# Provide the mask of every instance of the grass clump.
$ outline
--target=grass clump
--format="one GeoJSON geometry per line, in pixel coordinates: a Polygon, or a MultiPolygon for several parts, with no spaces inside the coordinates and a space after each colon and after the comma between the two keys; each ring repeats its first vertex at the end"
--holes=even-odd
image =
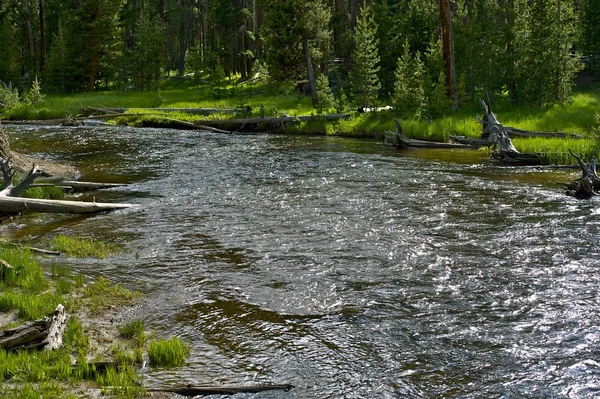
{"type": "Polygon", "coordinates": [[[63,235],[59,235],[52,241],[52,247],[56,250],[65,253],[67,256],[81,258],[88,257],[92,257],[101,259],[117,253],[121,251],[120,247],[116,245],[103,242],[82,237],[71,237],[63,235]]]}
{"type": "Polygon", "coordinates": [[[150,341],[148,345],[148,354],[150,362],[153,366],[161,367],[162,366],[180,366],[184,365],[186,359],[189,354],[189,346],[176,337],[172,337],[170,340],[161,339],[150,341]]]}

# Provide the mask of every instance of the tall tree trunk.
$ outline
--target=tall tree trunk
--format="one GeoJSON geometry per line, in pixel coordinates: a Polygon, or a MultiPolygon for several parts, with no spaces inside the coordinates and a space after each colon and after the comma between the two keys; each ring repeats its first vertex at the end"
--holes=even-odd
{"type": "Polygon", "coordinates": [[[350,28],[353,33],[357,22],[357,0],[350,0],[350,28]]]}
{"type": "Polygon", "coordinates": [[[184,10],[184,14],[182,28],[182,34],[180,44],[178,66],[178,75],[183,76],[185,72],[185,56],[190,44],[193,16],[193,0],[186,0],[183,5],[184,10]]]}
{"type": "Polygon", "coordinates": [[[24,0],[24,4],[26,15],[26,21],[28,37],[29,53],[30,56],[33,60],[34,54],[34,50],[33,33],[32,29],[31,16],[29,4],[29,0],[24,0]]]}
{"type": "Polygon", "coordinates": [[[40,60],[39,67],[40,71],[43,71],[45,67],[45,0],[39,0],[39,10],[40,32],[40,42],[39,46],[40,50],[40,60]]]}
{"type": "Polygon", "coordinates": [[[448,98],[455,104],[455,92],[456,82],[454,62],[454,58],[452,28],[452,21],[450,9],[448,4],[448,0],[439,0],[440,8],[440,17],[442,36],[442,52],[446,81],[446,90],[448,98]]]}
{"type": "Polygon", "coordinates": [[[100,15],[100,10],[98,6],[95,10],[94,15],[93,36],[91,46],[91,54],[90,71],[90,75],[88,85],[88,91],[93,92],[95,88],[98,64],[99,60],[98,59],[99,55],[98,48],[100,44],[99,31],[98,23],[100,15]]]}
{"type": "Polygon", "coordinates": [[[308,43],[308,37],[304,36],[302,40],[303,51],[304,51],[306,65],[311,95],[313,106],[317,106],[318,102],[318,97],[316,89],[316,81],[311,59],[310,54],[310,49],[308,43]]]}

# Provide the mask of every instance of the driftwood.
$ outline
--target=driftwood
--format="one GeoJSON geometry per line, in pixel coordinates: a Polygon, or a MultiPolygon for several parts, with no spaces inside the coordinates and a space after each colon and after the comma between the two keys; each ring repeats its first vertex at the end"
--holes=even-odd
{"type": "Polygon", "coordinates": [[[505,126],[506,131],[509,137],[531,137],[554,138],[571,138],[582,139],[586,137],[578,134],[573,133],[559,132],[548,132],[534,131],[524,130],[512,127],[505,126]]]}
{"type": "Polygon", "coordinates": [[[567,189],[566,194],[577,198],[590,198],[594,196],[598,196],[598,190],[600,190],[600,179],[596,172],[596,160],[594,157],[587,166],[583,161],[581,157],[575,154],[570,149],[569,151],[572,156],[576,158],[581,169],[582,173],[581,177],[566,184],[567,189]]]}
{"type": "Polygon", "coordinates": [[[485,140],[495,146],[495,150],[491,158],[497,159],[502,163],[510,164],[529,165],[537,165],[542,164],[542,158],[541,154],[525,153],[520,153],[514,146],[505,128],[497,119],[493,113],[490,106],[480,99],[480,101],[485,111],[484,117],[477,119],[482,123],[483,129],[481,139],[485,140]]]}
{"type": "Polygon", "coordinates": [[[62,337],[66,325],[67,315],[64,309],[63,305],[59,304],[51,317],[45,317],[39,320],[28,322],[17,327],[5,330],[0,332],[0,348],[9,350],[20,348],[29,349],[34,348],[38,349],[53,350],[60,348],[63,342],[62,337]]]}
{"type": "Polygon", "coordinates": [[[399,148],[438,148],[453,149],[457,148],[464,149],[477,149],[481,146],[474,144],[463,144],[440,142],[436,142],[412,139],[407,138],[403,133],[403,130],[400,122],[395,118],[396,128],[396,132],[386,132],[386,143],[399,148]]]}
{"type": "MultiPolygon", "coordinates": [[[[137,109],[146,111],[167,112],[174,112],[187,113],[201,115],[226,114],[233,114],[241,111],[240,109],[224,108],[135,108],[137,109]]],[[[86,110],[94,112],[103,112],[109,114],[122,114],[127,112],[130,108],[105,108],[87,107],[86,110]]]]}
{"type": "Polygon", "coordinates": [[[309,121],[320,121],[318,120],[332,121],[349,118],[352,114],[328,114],[330,115],[306,116],[301,116],[267,117],[240,119],[222,119],[195,121],[194,124],[217,128],[241,132],[276,131],[281,130],[285,125],[290,124],[309,121]]]}
{"type": "Polygon", "coordinates": [[[54,213],[86,214],[128,208],[133,206],[132,204],[116,203],[104,203],[37,199],[23,198],[19,197],[33,182],[37,178],[43,176],[49,176],[35,165],[34,165],[27,176],[16,186],[12,185],[14,173],[6,160],[0,158],[0,168],[2,171],[5,187],[0,193],[0,212],[5,214],[31,212],[54,213]]]}
{"type": "MultiPolygon", "coordinates": [[[[25,246],[18,244],[12,243],[1,240],[0,239],[0,244],[5,245],[9,245],[17,248],[29,250],[31,252],[37,253],[45,255],[60,256],[62,252],[49,250],[29,246],[25,246]]],[[[0,264],[5,265],[6,265],[12,268],[9,264],[4,261],[5,260],[0,259],[0,264]]],[[[0,266],[1,270],[2,266],[0,266]]]]}
{"type": "Polygon", "coordinates": [[[154,392],[163,392],[174,393],[183,396],[189,397],[215,395],[233,395],[239,393],[256,393],[274,390],[279,390],[288,391],[295,387],[290,384],[284,384],[282,385],[268,385],[246,386],[234,386],[224,387],[196,386],[188,385],[184,387],[174,388],[151,388],[147,391],[154,392]]]}

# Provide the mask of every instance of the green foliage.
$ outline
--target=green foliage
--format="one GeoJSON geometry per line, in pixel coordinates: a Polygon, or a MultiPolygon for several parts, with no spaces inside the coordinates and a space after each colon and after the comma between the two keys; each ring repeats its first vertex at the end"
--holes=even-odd
{"type": "Polygon", "coordinates": [[[324,73],[318,76],[316,83],[316,87],[318,99],[317,110],[318,114],[324,113],[334,108],[335,104],[335,99],[332,91],[329,85],[329,79],[324,73]]]}
{"type": "Polygon", "coordinates": [[[514,100],[518,103],[532,103],[543,105],[568,102],[571,98],[575,74],[580,68],[578,59],[570,55],[575,39],[575,23],[573,2],[566,0],[542,0],[531,2],[524,0],[517,0],[515,4],[515,39],[514,43],[516,55],[515,64],[515,90],[512,94],[514,100]]]}
{"type": "Polygon", "coordinates": [[[438,118],[444,115],[450,111],[452,105],[450,100],[447,95],[446,90],[446,80],[445,75],[443,71],[441,71],[428,99],[426,112],[429,117],[434,118],[438,118]]]}
{"type": "Polygon", "coordinates": [[[111,367],[109,367],[104,375],[98,376],[97,380],[102,389],[103,393],[109,393],[118,399],[127,399],[140,397],[145,391],[140,382],[140,378],[136,373],[135,367],[128,365],[122,365],[118,371],[111,367]]]}
{"type": "Polygon", "coordinates": [[[15,108],[19,105],[20,98],[18,89],[14,87],[11,82],[4,88],[0,83],[0,112],[4,112],[9,111],[15,108]]]}
{"type": "Polygon", "coordinates": [[[43,104],[46,96],[41,92],[41,88],[40,83],[37,76],[36,76],[29,91],[24,95],[24,100],[27,105],[38,106],[43,104]]]}
{"type": "Polygon", "coordinates": [[[65,93],[72,89],[69,77],[72,66],[69,57],[69,52],[62,23],[59,22],[57,32],[53,34],[53,39],[46,61],[46,67],[44,73],[44,87],[50,92],[65,93]]]}
{"type": "Polygon", "coordinates": [[[189,354],[189,349],[188,345],[184,343],[176,337],[173,337],[169,340],[161,339],[150,341],[148,345],[148,354],[151,364],[158,367],[165,366],[181,366],[185,364],[185,360],[189,354]]]}
{"type": "Polygon", "coordinates": [[[83,328],[81,321],[76,317],[72,316],[68,318],[66,327],[63,336],[63,340],[65,347],[70,353],[77,352],[83,355],[87,353],[90,347],[90,341],[88,337],[84,335],[83,328]]]}
{"type": "Polygon", "coordinates": [[[371,7],[367,6],[362,9],[360,18],[358,19],[354,37],[355,41],[355,46],[352,54],[353,62],[353,66],[350,72],[350,77],[353,93],[355,97],[355,103],[359,106],[375,106],[377,102],[378,94],[381,88],[381,84],[377,75],[380,69],[379,63],[380,59],[378,53],[378,41],[376,35],[377,27],[371,7]]]}
{"type": "Polygon", "coordinates": [[[600,0],[582,0],[581,5],[580,30],[581,32],[581,50],[583,54],[587,59],[587,68],[591,73],[600,74],[600,0]]]}
{"type": "Polygon", "coordinates": [[[0,258],[9,264],[11,268],[2,267],[0,275],[0,284],[10,287],[19,287],[31,293],[38,293],[45,289],[47,285],[44,280],[43,270],[39,265],[36,257],[27,250],[21,250],[16,248],[0,247],[0,258]]]}
{"type": "Polygon", "coordinates": [[[52,247],[56,250],[64,253],[71,257],[77,257],[81,258],[86,257],[105,258],[113,254],[120,252],[120,247],[116,245],[103,242],[82,237],[71,237],[63,235],[55,236],[52,247]]]}
{"type": "Polygon", "coordinates": [[[128,338],[134,339],[136,343],[136,348],[141,348],[145,345],[146,339],[146,335],[144,332],[144,325],[143,321],[139,320],[134,320],[130,322],[119,328],[119,332],[123,337],[128,338]]]}
{"type": "Polygon", "coordinates": [[[395,73],[395,78],[393,102],[398,112],[404,115],[420,117],[424,109],[426,103],[425,92],[426,82],[424,65],[418,52],[413,57],[409,52],[409,47],[408,42],[405,42],[404,53],[398,60],[395,73]]]}

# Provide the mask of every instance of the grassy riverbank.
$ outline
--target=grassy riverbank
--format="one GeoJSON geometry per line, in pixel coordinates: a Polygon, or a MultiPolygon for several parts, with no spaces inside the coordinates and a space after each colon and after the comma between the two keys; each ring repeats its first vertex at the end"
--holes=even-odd
{"type": "MultiPolygon", "coordinates": [[[[0,330],[14,327],[31,320],[36,320],[52,313],[58,304],[63,304],[69,317],[64,335],[64,347],[55,351],[40,351],[32,349],[8,350],[0,349],[0,397],[21,399],[93,397],[103,395],[120,398],[133,398],[143,396],[145,391],[137,371],[144,359],[148,358],[151,365],[162,366],[178,366],[183,364],[188,351],[187,346],[176,338],[168,340],[157,339],[145,333],[142,321],[137,320],[118,326],[110,321],[121,308],[134,305],[140,298],[140,294],[117,284],[113,284],[101,277],[91,281],[75,273],[69,265],[61,263],[61,258],[40,262],[39,255],[27,248],[20,248],[0,243],[0,258],[5,262],[0,268],[0,330]],[[98,365],[99,361],[113,363],[106,367],[98,365]]],[[[114,246],[93,244],[89,240],[60,236],[48,244],[48,248],[74,254],[79,257],[104,257],[118,249],[114,246]]]]}
{"type": "MultiPolygon", "coordinates": [[[[198,83],[188,80],[173,78],[162,82],[160,92],[103,92],[66,95],[48,95],[43,105],[37,107],[21,105],[5,113],[4,118],[31,120],[61,118],[89,114],[87,107],[129,108],[128,112],[135,115],[115,119],[111,122],[135,126],[161,125],[168,126],[167,118],[185,121],[194,121],[235,117],[240,118],[289,115],[295,116],[316,114],[309,97],[295,91],[291,85],[274,87],[264,83],[238,84],[233,81],[202,81],[198,83]],[[160,112],[139,109],[152,107],[238,109],[238,114],[225,113],[206,116],[201,116],[188,113],[160,112]]],[[[543,152],[548,163],[574,163],[568,153],[568,148],[581,154],[585,160],[600,155],[600,149],[593,131],[598,129],[599,123],[597,114],[600,110],[600,91],[595,91],[576,92],[571,103],[547,108],[517,107],[502,99],[493,105],[495,114],[502,124],[525,130],[574,133],[586,136],[586,139],[515,139],[514,143],[517,149],[523,152],[543,152]]],[[[287,126],[284,132],[294,134],[338,135],[348,137],[382,139],[385,131],[395,129],[394,120],[397,116],[391,111],[361,114],[356,112],[348,105],[341,105],[331,112],[349,112],[353,114],[348,120],[330,121],[310,121],[287,126]]],[[[474,115],[484,113],[478,105],[452,113],[444,117],[430,121],[423,119],[403,119],[404,134],[412,138],[439,141],[448,141],[452,135],[478,137],[481,133],[481,128],[474,115]]]]}

